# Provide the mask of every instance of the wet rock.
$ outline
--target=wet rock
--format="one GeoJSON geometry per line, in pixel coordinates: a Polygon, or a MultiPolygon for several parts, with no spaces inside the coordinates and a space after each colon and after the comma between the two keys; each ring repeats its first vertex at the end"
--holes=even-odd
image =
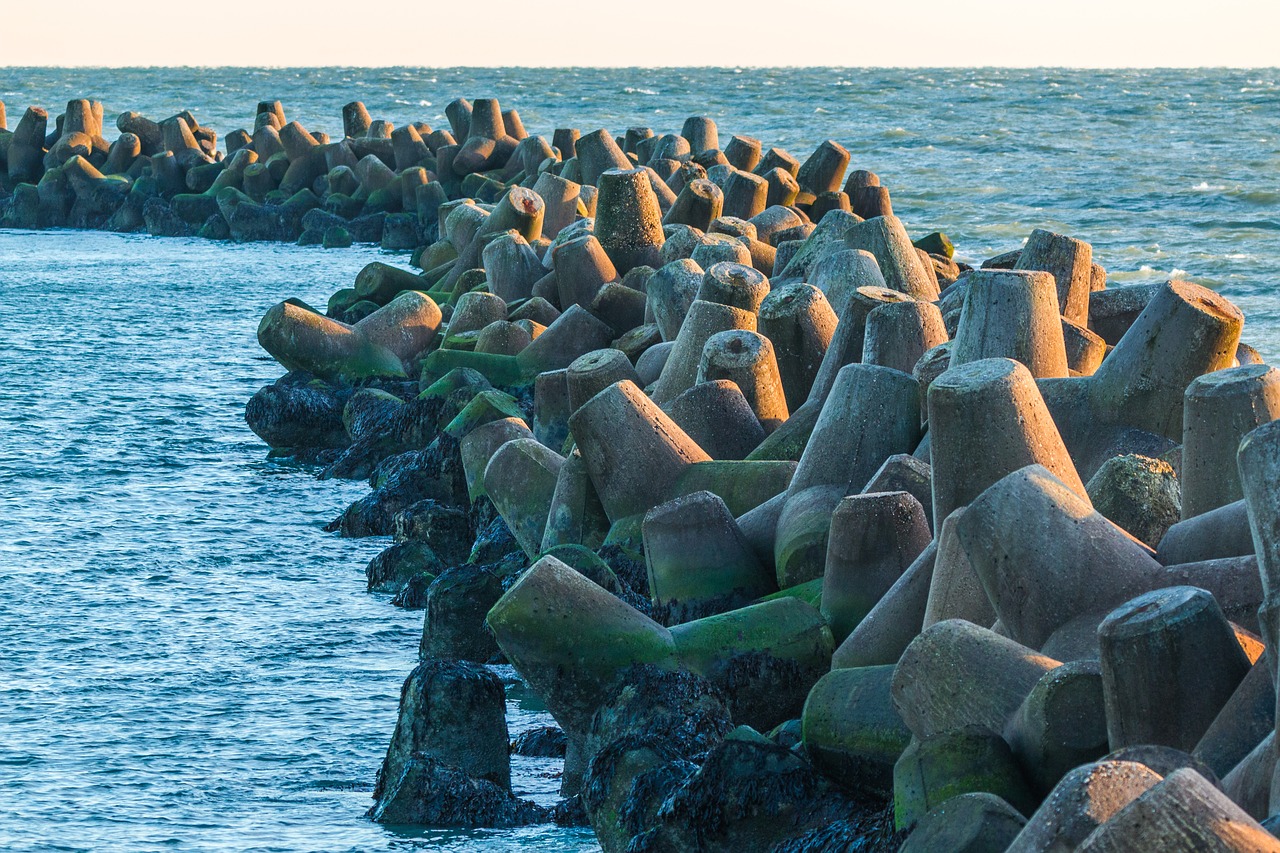
{"type": "Polygon", "coordinates": [[[490,781],[473,779],[461,771],[428,755],[415,754],[406,761],[400,776],[367,815],[374,821],[382,824],[461,828],[506,828],[544,822],[550,819],[549,811],[531,802],[522,800],[490,781]]]}
{"type": "Polygon", "coordinates": [[[425,541],[415,540],[395,544],[375,556],[365,569],[369,592],[401,593],[411,581],[417,580],[418,585],[422,585],[444,570],[446,565],[425,541]]]}
{"type": "Polygon", "coordinates": [[[349,441],[342,423],[343,393],[305,373],[295,372],[286,375],[276,382],[261,389],[252,397],[246,407],[245,420],[252,430],[272,448],[344,448],[349,441]]]}
{"type": "Polygon", "coordinates": [[[408,610],[423,610],[427,605],[427,594],[430,584],[434,582],[436,575],[424,572],[411,575],[391,600],[391,604],[396,607],[408,610]]]}
{"type": "Polygon", "coordinates": [[[1178,480],[1171,465],[1165,461],[1135,454],[1127,454],[1108,459],[1087,483],[1086,490],[1097,511],[1141,541],[1155,549],[1171,526],[1181,520],[1181,506],[1178,480]]]}
{"type": "Polygon", "coordinates": [[[428,499],[414,504],[396,513],[393,518],[393,535],[397,543],[416,541],[425,542],[445,565],[455,565],[466,561],[471,551],[474,536],[468,513],[459,507],[428,499]]]}
{"type": "Polygon", "coordinates": [[[495,657],[499,651],[496,640],[485,625],[485,616],[504,593],[502,577],[487,566],[466,564],[453,567],[440,573],[427,591],[426,612],[419,654],[421,658],[440,657],[484,663],[495,657]]]}
{"type": "Polygon", "coordinates": [[[559,728],[552,726],[542,726],[522,733],[511,743],[511,754],[529,757],[564,758],[567,744],[567,739],[564,733],[559,728]]]}
{"type": "Polygon", "coordinates": [[[764,739],[734,738],[725,740],[713,750],[699,769],[665,801],[655,816],[657,826],[633,840],[630,850],[636,853],[691,850],[720,851],[767,850],[775,844],[808,831],[828,826],[857,812],[860,807],[795,754],[764,739]]]}
{"type": "Polygon", "coordinates": [[[702,757],[733,728],[723,698],[708,682],[687,672],[662,670],[653,666],[635,666],[624,673],[622,684],[595,714],[583,752],[592,757],[582,784],[583,802],[592,825],[606,851],[622,851],[633,838],[653,826],[654,815],[670,791],[697,769],[689,760],[702,757]]]}

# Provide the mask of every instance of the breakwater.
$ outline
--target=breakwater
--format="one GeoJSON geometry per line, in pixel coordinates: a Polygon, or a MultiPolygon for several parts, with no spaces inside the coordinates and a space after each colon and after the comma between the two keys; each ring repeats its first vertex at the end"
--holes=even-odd
{"type": "Polygon", "coordinates": [[[962,266],[944,233],[909,235],[876,173],[851,167],[851,152],[832,139],[801,158],[693,115],[676,132],[557,129],[553,142],[530,136],[491,99],[451,102],[448,114],[463,143],[440,157],[492,200],[450,199],[436,209],[437,239],[414,252],[420,274],[373,262],[320,310],[294,299],[263,316],[257,340],[290,373],[249,401],[247,421],[275,449],[325,463],[324,477],[368,478],[374,489],[330,525],[348,537],[393,533],[396,543],[368,564],[368,585],[426,609],[419,663],[408,678],[369,816],[388,825],[516,826],[549,821],[589,824],[605,850],[898,848],[1050,849],[1054,846],[1275,849],[1267,821],[1275,702],[1263,646],[1273,630],[1267,598],[1279,376],[1241,336],[1245,317],[1227,298],[1187,281],[1114,289],[1088,241],[1036,228],[1020,249],[962,266]],[[512,796],[501,685],[481,664],[508,661],[551,710],[564,763],[560,803],[551,810],[512,796]]]}

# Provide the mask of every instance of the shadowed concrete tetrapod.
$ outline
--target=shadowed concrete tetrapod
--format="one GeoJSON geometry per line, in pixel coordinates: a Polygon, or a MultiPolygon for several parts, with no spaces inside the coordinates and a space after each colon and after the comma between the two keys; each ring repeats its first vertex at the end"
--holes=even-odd
{"type": "Polygon", "coordinates": [[[893,766],[911,741],[911,733],[892,704],[890,690],[894,667],[890,665],[832,670],[816,683],[807,697],[801,719],[805,751],[817,768],[846,787],[862,790],[883,797],[892,796],[893,766]]]}
{"type": "Polygon", "coordinates": [[[484,488],[514,536],[531,560],[540,553],[547,518],[564,458],[532,438],[522,438],[507,442],[495,452],[485,470],[484,488]]]}
{"type": "MultiPolygon", "coordinates": [[[[1280,638],[1280,421],[1273,421],[1253,430],[1241,441],[1238,452],[1238,466],[1264,594],[1263,604],[1258,616],[1264,642],[1273,649],[1280,638]]],[[[1274,676],[1280,655],[1267,655],[1274,676]]]]}
{"type": "Polygon", "coordinates": [[[896,664],[909,644],[921,631],[934,566],[937,554],[937,544],[935,539],[908,568],[844,642],[840,644],[833,655],[832,668],[836,669],[896,664]]]}
{"type": "Polygon", "coordinates": [[[704,271],[697,263],[687,258],[667,263],[656,270],[647,282],[647,314],[652,314],[653,320],[657,325],[663,341],[675,341],[691,305],[696,298],[704,276],[704,271]]]}
{"type": "Polygon", "coordinates": [[[921,818],[916,827],[900,849],[898,853],[931,853],[944,850],[954,853],[987,853],[1004,850],[1026,824],[1026,818],[1000,796],[986,792],[971,792],[951,797],[921,818]]]}
{"type": "Polygon", "coordinates": [[[952,349],[952,366],[987,358],[1012,358],[1026,365],[1034,378],[1068,376],[1067,358],[1053,277],[1047,273],[997,270],[977,270],[968,275],[963,307],[952,349]]]}
{"type": "Polygon", "coordinates": [[[664,409],[678,425],[715,460],[743,460],[765,439],[765,433],[746,399],[736,384],[729,380],[720,379],[695,384],[666,405],[664,409]]]}
{"type": "Polygon", "coordinates": [[[1008,722],[1003,733],[1028,779],[1040,794],[1046,793],[1058,783],[1068,771],[1086,762],[1099,759],[1108,753],[1107,722],[1099,662],[1090,660],[1068,662],[1044,674],[1008,722]]]}
{"type": "Polygon", "coordinates": [[[788,405],[793,410],[798,408],[808,397],[836,328],[838,319],[821,291],[809,284],[795,283],[783,286],[769,293],[759,308],[758,330],[773,342],[788,405]]]}
{"type": "Polygon", "coordinates": [[[885,281],[874,255],[865,250],[844,249],[827,255],[814,264],[809,274],[809,283],[823,291],[837,315],[843,317],[845,308],[852,295],[858,288],[866,286],[885,288],[885,281]]]}
{"type": "Polygon", "coordinates": [[[1184,399],[1181,466],[1179,472],[1182,518],[1187,519],[1243,498],[1235,456],[1242,438],[1256,428],[1280,417],[1280,370],[1263,365],[1248,365],[1214,372],[1196,378],[1186,389],[1184,399]]]}
{"type": "Polygon", "coordinates": [[[978,360],[948,369],[930,384],[928,394],[930,461],[932,466],[933,518],[944,519],[955,509],[968,503],[1005,475],[1031,464],[1041,464],[1084,499],[1087,493],[1029,371],[1022,363],[1006,358],[978,360]]]}
{"type": "Polygon", "coordinates": [[[893,701],[907,726],[918,739],[967,726],[981,726],[999,733],[1044,674],[1061,665],[1057,661],[990,630],[962,620],[946,620],[926,629],[908,645],[897,665],[892,684],[893,701]]]}
{"type": "Polygon", "coordinates": [[[669,613],[668,624],[676,624],[742,606],[777,589],[773,572],[756,559],[736,522],[722,499],[708,491],[700,491],[665,503],[648,511],[643,524],[644,553],[653,601],[669,613]]]}
{"type": "Polygon", "coordinates": [[[799,716],[811,688],[829,669],[833,643],[829,629],[819,612],[798,598],[781,597],[678,625],[671,632],[681,664],[719,687],[728,696],[733,719],[763,732],[799,716]]]}
{"type": "Polygon", "coordinates": [[[1040,649],[1053,632],[1077,616],[1114,607],[1157,585],[1163,569],[1151,556],[1148,549],[1091,508],[1090,503],[1041,465],[1032,465],[1005,476],[970,503],[957,524],[957,534],[1007,634],[1016,641],[1040,649]]]}
{"type": "Polygon", "coordinates": [[[609,522],[586,467],[578,453],[571,453],[560,468],[554,493],[549,508],[541,546],[542,554],[560,545],[580,545],[592,550],[601,547],[609,530],[609,522]]]}
{"type": "Polygon", "coordinates": [[[1098,629],[1109,741],[1112,749],[1141,744],[1158,744],[1191,751],[1249,670],[1250,663],[1236,639],[1235,634],[1212,595],[1201,589],[1178,585],[1137,596],[1109,614],[1098,629]]]}
{"type": "Polygon", "coordinates": [[[756,330],[756,315],[752,312],[722,304],[697,300],[692,303],[675,340],[675,344],[652,391],[654,401],[660,405],[666,404],[695,384],[704,346],[709,338],[717,333],[735,329],[756,330]]]}
{"type": "Polygon", "coordinates": [[[671,632],[556,558],[547,555],[530,567],[490,610],[485,620],[512,666],[543,701],[571,740],[581,744],[593,715],[626,668],[634,664],[652,664],[665,668],[675,667],[675,646],[671,632]]]}
{"type": "Polygon", "coordinates": [[[924,512],[918,500],[905,491],[854,495],[843,498],[832,513],[822,588],[821,611],[831,626],[834,640],[841,643],[927,546],[932,538],[924,512]]]}
{"type": "Polygon", "coordinates": [[[570,430],[598,492],[607,514],[612,522],[645,512],[669,499],[679,476],[691,463],[709,461],[710,457],[631,381],[622,381],[605,389],[579,408],[569,419],[570,430]]]}
{"type": "Polygon", "coordinates": [[[862,362],[894,368],[910,374],[925,352],[947,341],[948,337],[941,313],[935,303],[912,301],[883,304],[867,314],[862,357],[862,362]]]}
{"type": "Polygon", "coordinates": [[[924,615],[923,628],[947,619],[959,618],[980,625],[992,625],[997,618],[993,607],[956,533],[956,526],[965,509],[961,506],[943,520],[936,538],[938,555],[935,564],[924,615]]]}

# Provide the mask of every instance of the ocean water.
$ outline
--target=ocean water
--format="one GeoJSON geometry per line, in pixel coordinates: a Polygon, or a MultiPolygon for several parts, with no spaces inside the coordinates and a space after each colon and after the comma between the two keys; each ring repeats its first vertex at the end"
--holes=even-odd
{"type": "MultiPolygon", "coordinates": [[[[386,542],[341,540],[319,529],[366,487],[359,483],[319,482],[304,468],[266,459],[266,449],[243,423],[243,403],[282,371],[256,349],[253,330],[264,309],[289,295],[320,303],[380,252],[366,248],[338,251],[75,232],[0,232],[0,525],[0,800],[0,848],[11,850],[592,850],[590,831],[545,827],[474,833],[399,834],[363,820],[373,779],[394,725],[399,686],[414,664],[422,619],[364,591],[363,566],[386,542]]],[[[745,132],[802,157],[828,136],[850,147],[854,167],[877,171],[913,235],[943,229],[966,261],[1017,248],[1034,227],[1049,227],[1088,239],[1114,286],[1183,277],[1222,291],[1246,311],[1245,339],[1273,359],[1280,355],[1280,110],[1280,70],[1171,71],[751,69],[0,69],[0,92],[13,127],[27,103],[58,110],[72,96],[100,99],[109,117],[132,108],[158,119],[186,107],[222,134],[251,123],[257,100],[277,97],[307,128],[337,132],[343,103],[360,98],[376,118],[441,124],[450,98],[498,95],[537,134],[563,126],[678,130],[687,114],[715,116],[723,137],[745,132]]],[[[516,759],[516,790],[547,804],[556,798],[555,762],[516,759]]],[[[548,719],[508,670],[512,734],[548,719]]]]}

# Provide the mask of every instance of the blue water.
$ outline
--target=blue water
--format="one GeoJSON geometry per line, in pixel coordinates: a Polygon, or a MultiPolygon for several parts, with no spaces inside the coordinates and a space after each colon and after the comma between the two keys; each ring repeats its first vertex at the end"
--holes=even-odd
{"type": "MultiPolygon", "coordinates": [[[[399,687],[415,660],[422,619],[364,591],[363,566],[386,542],[340,540],[319,530],[365,487],[314,479],[311,472],[266,459],[266,449],[242,422],[244,401],[282,371],[258,354],[253,333],[262,311],[287,295],[321,303],[378,253],[368,248],[337,251],[86,233],[0,231],[0,590],[0,848],[11,850],[159,850],[594,849],[589,831],[548,828],[404,837],[362,820],[373,778],[394,725],[399,687]]],[[[257,99],[277,96],[308,128],[337,131],[342,103],[362,98],[375,117],[443,124],[443,106],[455,95],[496,95],[519,109],[530,132],[643,124],[676,132],[686,114],[713,114],[723,135],[746,132],[801,156],[829,136],[851,148],[854,167],[877,170],[912,233],[944,229],[969,261],[1017,247],[1033,227],[1048,226],[1090,240],[1113,285],[1183,276],[1220,290],[1246,310],[1245,338],[1272,359],[1280,355],[1280,109],[1280,71],[770,70],[118,70],[0,69],[0,91],[13,125],[28,102],[56,109],[70,97],[98,97],[110,116],[130,108],[160,118],[187,107],[222,133],[250,123],[257,99]]],[[[516,760],[516,790],[547,804],[555,799],[554,761],[516,760]]],[[[547,719],[517,685],[509,705],[513,733],[547,719]]]]}

